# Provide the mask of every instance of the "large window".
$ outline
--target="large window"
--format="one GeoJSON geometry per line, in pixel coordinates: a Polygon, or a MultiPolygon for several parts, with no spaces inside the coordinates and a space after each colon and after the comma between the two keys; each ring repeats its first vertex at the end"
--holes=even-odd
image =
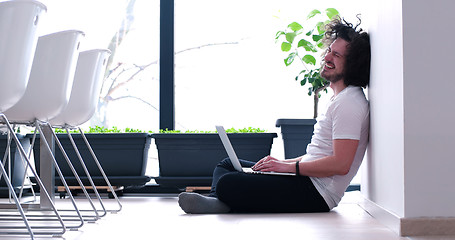
{"type": "MultiPolygon", "coordinates": [[[[317,1],[313,2],[294,0],[273,1],[245,0],[214,1],[208,0],[175,0],[175,128],[183,130],[190,129],[213,130],[215,124],[222,124],[229,127],[258,127],[277,132],[275,121],[279,118],[312,118],[312,98],[307,95],[307,87],[301,87],[293,79],[298,71],[297,66],[285,67],[283,60],[286,54],[281,52],[274,39],[276,31],[284,29],[291,21],[304,21],[308,13],[315,8],[322,9],[329,7],[335,7],[350,20],[361,10],[360,1],[346,1],[342,4],[337,1],[317,1]]],[[[93,48],[111,48],[113,56],[103,87],[97,112],[89,124],[123,128],[127,127],[158,131],[159,127],[159,7],[159,0],[43,0],[49,9],[40,27],[41,34],[70,29],[80,29],[87,34],[81,45],[81,50],[93,48]]]]}
{"type": "MultiPolygon", "coordinates": [[[[288,24],[294,21],[303,22],[310,11],[316,8],[323,10],[329,7],[336,8],[349,19],[353,19],[361,8],[353,1],[344,1],[349,3],[338,3],[343,1],[306,1],[294,0],[272,1],[248,0],[213,1],[208,0],[175,0],[175,69],[176,129],[214,130],[214,124],[222,124],[229,127],[258,127],[273,131],[280,131],[274,126],[277,118],[312,118],[313,100],[308,95],[308,86],[301,87],[294,78],[299,71],[298,64],[286,67],[283,60],[287,54],[280,51],[280,45],[275,42],[275,35],[278,30],[284,30],[288,24]]],[[[322,98],[322,108],[328,97],[322,98]]]]}
{"type": "Polygon", "coordinates": [[[274,39],[275,33],[286,25],[280,17],[280,4],[275,1],[243,1],[177,0],[175,4],[175,18],[176,78],[176,128],[182,128],[206,130],[213,130],[215,124],[222,124],[228,127],[258,127],[276,131],[275,122],[277,118],[292,117],[311,117],[311,109],[312,99],[306,96],[304,88],[299,87],[293,79],[294,72],[287,69],[283,63],[283,55],[274,39]]]}
{"type": "Polygon", "coordinates": [[[111,61],[108,66],[97,110],[92,120],[84,125],[99,125],[107,127],[132,128],[146,130],[158,130],[159,82],[159,70],[158,66],[159,54],[159,0],[43,0],[42,2],[47,5],[48,11],[45,15],[40,26],[40,33],[45,34],[70,29],[78,29],[85,32],[85,37],[81,43],[81,51],[93,48],[109,48],[112,52],[111,61]]]}

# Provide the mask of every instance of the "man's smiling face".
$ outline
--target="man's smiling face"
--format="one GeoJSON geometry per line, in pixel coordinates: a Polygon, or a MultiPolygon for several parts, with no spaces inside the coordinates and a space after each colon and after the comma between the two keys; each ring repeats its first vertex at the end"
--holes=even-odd
{"type": "Polygon", "coordinates": [[[334,83],[344,78],[345,56],[347,51],[347,47],[349,43],[343,39],[337,38],[328,48],[326,54],[324,58],[324,64],[321,71],[320,75],[325,79],[330,82],[334,83]]]}

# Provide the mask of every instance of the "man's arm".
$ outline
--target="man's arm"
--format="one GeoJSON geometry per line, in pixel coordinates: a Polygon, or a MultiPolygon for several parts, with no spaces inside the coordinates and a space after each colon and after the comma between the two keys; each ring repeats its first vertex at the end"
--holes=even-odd
{"type": "Polygon", "coordinates": [[[300,174],[302,175],[316,177],[327,177],[335,175],[346,175],[349,171],[354,159],[359,142],[359,140],[341,139],[333,140],[333,155],[312,161],[306,162],[300,162],[299,166],[300,174]]]}
{"type": "MultiPolygon", "coordinates": [[[[341,139],[337,139],[333,141],[333,154],[334,155],[307,162],[300,162],[299,167],[299,171],[301,175],[316,177],[326,177],[336,175],[344,175],[348,173],[354,159],[359,142],[359,140],[341,139]]],[[[293,159],[289,161],[278,160],[272,157],[268,156],[253,166],[253,170],[260,171],[289,172],[296,172],[295,162],[301,160],[301,157],[293,159]]]]}

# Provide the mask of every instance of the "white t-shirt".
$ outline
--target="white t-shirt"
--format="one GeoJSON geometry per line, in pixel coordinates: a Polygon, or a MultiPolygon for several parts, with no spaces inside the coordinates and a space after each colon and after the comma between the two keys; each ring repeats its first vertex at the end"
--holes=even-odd
{"type": "Polygon", "coordinates": [[[311,142],[307,147],[307,154],[303,156],[302,161],[311,161],[324,157],[333,155],[333,139],[348,139],[359,140],[359,143],[354,160],[348,174],[344,175],[336,175],[329,177],[310,177],[316,188],[327,203],[330,209],[336,207],[340,201],[346,189],[357,172],[364,156],[368,142],[369,132],[369,104],[361,87],[348,86],[337,95],[331,98],[326,111],[319,116],[315,125],[314,132],[311,142]]]}

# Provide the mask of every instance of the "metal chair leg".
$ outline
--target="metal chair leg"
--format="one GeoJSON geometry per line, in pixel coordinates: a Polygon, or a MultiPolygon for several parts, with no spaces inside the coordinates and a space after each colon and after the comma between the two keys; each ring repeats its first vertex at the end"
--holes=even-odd
{"type": "MultiPolygon", "coordinates": [[[[7,143],[4,155],[2,159],[3,159],[3,161],[2,163],[4,167],[8,162],[9,167],[10,165],[11,167],[10,156],[10,148],[11,142],[10,138],[9,131],[7,132],[8,136],[7,139],[7,143]]],[[[9,168],[9,172],[8,170],[7,172],[5,168],[5,174],[7,174],[10,178],[11,176],[11,171],[9,168]]],[[[0,172],[0,180],[1,180],[3,176],[3,172],[0,172]]],[[[10,196],[10,192],[9,190],[9,194],[10,196]]]]}
{"type": "MultiPolygon", "coordinates": [[[[12,133],[12,137],[16,144],[21,156],[26,162],[35,177],[37,182],[41,189],[41,193],[51,202],[50,209],[42,210],[43,211],[51,211],[55,215],[51,216],[47,214],[43,215],[47,220],[52,221],[56,221],[51,218],[55,216],[60,226],[31,226],[28,219],[32,219],[37,216],[27,216],[24,211],[20,203],[15,194],[13,196],[14,201],[27,230],[27,232],[17,230],[25,228],[21,226],[0,226],[0,229],[10,230],[4,232],[0,232],[0,234],[11,234],[18,235],[29,234],[33,238],[34,235],[56,235],[61,236],[66,232],[66,228],[63,220],[51,200],[49,194],[45,188],[35,169],[33,168],[29,159],[26,153],[8,121],[4,114],[0,114],[0,118],[3,119],[4,124],[7,126],[7,130],[12,133]],[[50,231],[50,229],[61,229],[61,231],[50,231]],[[37,231],[33,231],[34,228],[37,231]]],[[[0,221],[13,221],[7,218],[14,218],[14,215],[9,214],[0,216],[0,221]]],[[[8,178],[7,184],[10,191],[14,192],[14,188],[13,188],[9,179],[8,178]]],[[[5,176],[5,179],[7,179],[6,171],[0,162],[2,172],[5,176]]]]}
{"type": "Polygon", "coordinates": [[[98,168],[101,173],[111,192],[116,200],[118,205],[118,209],[114,210],[111,211],[116,212],[117,212],[121,211],[122,207],[122,205],[110,182],[103,169],[93,150],[86,137],[82,130],[78,127],[79,132],[80,132],[82,137],[94,160],[98,168]]]}
{"type": "Polygon", "coordinates": [[[80,153],[73,138],[72,137],[67,128],[65,128],[69,139],[73,147],[73,148],[77,155],[79,160],[90,183],[99,202],[102,208],[103,214],[100,216],[104,217],[107,213],[105,207],[97,189],[90,174],[80,153]]]}
{"type": "MultiPolygon", "coordinates": [[[[66,152],[58,138],[54,131],[52,129],[51,125],[47,122],[45,125],[52,133],[60,150],[64,157],[66,161],[77,181],[79,185],[83,191],[92,208],[95,215],[96,216],[90,216],[88,217],[93,217],[95,221],[99,219],[100,217],[96,208],[87,191],[78,174],[71,161],[66,153],[66,152]]],[[[105,215],[105,211],[104,210],[104,214],[103,217],[105,215]]]]}
{"type": "MultiPolygon", "coordinates": [[[[28,165],[26,164],[22,181],[22,183],[19,194],[19,200],[21,201],[23,193],[23,189],[25,188],[25,181],[28,180],[33,197],[32,203],[36,201],[36,194],[34,190],[33,186],[29,178],[28,171],[28,165]]],[[[34,136],[30,145],[30,148],[28,153],[28,157],[30,160],[33,149],[32,145],[33,146],[34,144],[36,139],[36,135],[35,133],[34,136]]],[[[36,133],[36,129],[35,132],[36,133]]]]}
{"type": "MultiPolygon", "coordinates": [[[[67,228],[75,229],[78,228],[82,227],[84,224],[84,220],[71,193],[69,186],[68,186],[64,177],[53,154],[49,144],[49,142],[44,135],[45,134],[40,134],[40,136],[44,142],[46,149],[50,154],[52,160],[54,164],[56,170],[70,198],[71,202],[79,220],[80,224],[75,226],[67,226],[67,228]]],[[[40,133],[43,133],[42,129],[37,120],[35,124],[35,125],[40,133]]],[[[71,216],[64,216],[67,217],[75,217],[70,215],[71,216]]]]}
{"type": "MultiPolygon", "coordinates": [[[[24,211],[15,194],[12,194],[14,201],[23,221],[27,230],[28,234],[30,235],[31,239],[34,239],[34,235],[26,216],[25,215],[24,211]]],[[[14,192],[14,189],[12,185],[4,167],[4,166],[0,160],[0,166],[1,174],[3,174],[5,179],[5,181],[9,190],[10,191],[14,192]]],[[[17,231],[0,231],[0,235],[7,234],[17,234],[17,231]]]]}

